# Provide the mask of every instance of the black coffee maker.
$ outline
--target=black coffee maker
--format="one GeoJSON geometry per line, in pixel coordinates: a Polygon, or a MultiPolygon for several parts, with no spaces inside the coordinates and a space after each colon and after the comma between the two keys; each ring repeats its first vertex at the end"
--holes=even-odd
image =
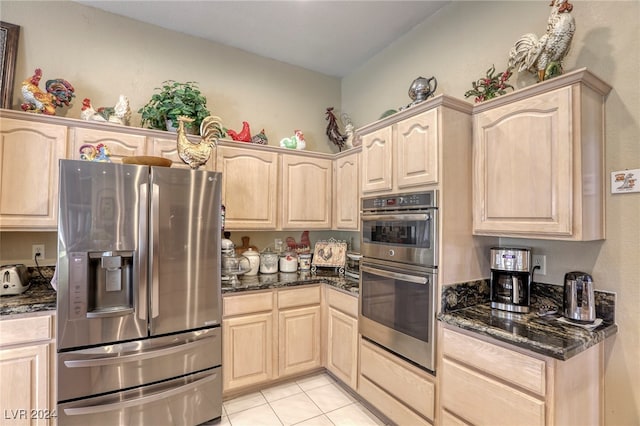
{"type": "Polygon", "coordinates": [[[529,248],[501,247],[495,247],[491,249],[491,274],[490,293],[491,307],[497,309],[513,312],[522,313],[529,313],[531,275],[529,270],[531,257],[529,248]]]}

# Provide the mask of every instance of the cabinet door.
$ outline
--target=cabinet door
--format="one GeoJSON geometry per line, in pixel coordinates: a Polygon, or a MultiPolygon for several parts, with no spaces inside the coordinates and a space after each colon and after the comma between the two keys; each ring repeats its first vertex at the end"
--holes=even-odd
{"type": "Polygon", "coordinates": [[[393,189],[392,174],[392,162],[393,158],[392,143],[392,127],[388,126],[371,133],[362,136],[362,194],[374,192],[389,190],[393,189]]]}
{"type": "Polygon", "coordinates": [[[355,153],[335,160],[335,169],[333,190],[334,200],[333,229],[355,230],[359,230],[360,192],[359,167],[359,153],[355,153]]]}
{"type": "Polygon", "coordinates": [[[396,186],[399,192],[415,187],[438,182],[438,109],[432,109],[397,123],[395,147],[396,145],[395,156],[396,160],[395,169],[396,186]]]}
{"type": "Polygon", "coordinates": [[[557,90],[491,109],[478,114],[474,118],[473,179],[473,228],[475,234],[529,236],[571,236],[573,229],[572,209],[574,196],[581,196],[573,193],[572,171],[574,166],[572,148],[572,131],[570,124],[572,120],[572,87],[565,87],[557,90]]]}
{"type": "Polygon", "coordinates": [[[0,405],[3,410],[3,424],[20,425],[49,425],[49,414],[56,409],[50,406],[49,391],[49,354],[50,348],[48,343],[43,343],[0,350],[0,376],[2,380],[0,386],[0,405]]]}
{"type": "Polygon", "coordinates": [[[328,311],[328,322],[327,327],[328,331],[327,346],[327,369],[337,377],[352,388],[356,390],[357,382],[357,359],[358,327],[357,320],[329,306],[328,311]]]}
{"type": "Polygon", "coordinates": [[[146,137],[141,135],[134,135],[123,133],[81,128],[75,128],[73,134],[74,134],[70,155],[70,159],[80,159],[80,149],[84,144],[89,144],[95,147],[99,144],[103,144],[107,146],[112,162],[121,162],[122,157],[147,155],[146,148],[146,137]]]}
{"type": "Polygon", "coordinates": [[[261,383],[274,379],[273,362],[273,313],[265,313],[242,316],[223,320],[222,328],[223,332],[223,392],[241,387],[261,383]]]}
{"type": "Polygon", "coordinates": [[[0,229],[57,229],[58,177],[58,160],[66,157],[67,143],[67,128],[63,126],[2,118],[0,125],[0,229]]]}
{"type": "MultiPolygon", "coordinates": [[[[177,168],[190,169],[189,165],[183,162],[178,153],[177,146],[177,139],[168,139],[155,137],[150,139],[146,155],[156,156],[168,159],[172,161],[171,167],[177,168]]],[[[204,170],[215,171],[216,152],[213,150],[211,156],[205,165],[206,166],[199,168],[204,170]]]]}
{"type": "Polygon", "coordinates": [[[283,229],[331,229],[332,195],[332,160],[293,154],[282,154],[282,161],[281,212],[283,229]]]}
{"type": "Polygon", "coordinates": [[[217,162],[216,167],[223,175],[222,198],[226,208],[225,230],[239,229],[276,229],[276,203],[278,168],[278,157],[276,153],[224,146],[218,146],[217,151],[217,162]]]}
{"type": "Polygon", "coordinates": [[[321,367],[320,344],[320,326],[321,316],[319,306],[290,309],[279,312],[278,329],[279,352],[279,377],[307,371],[321,367]]]}

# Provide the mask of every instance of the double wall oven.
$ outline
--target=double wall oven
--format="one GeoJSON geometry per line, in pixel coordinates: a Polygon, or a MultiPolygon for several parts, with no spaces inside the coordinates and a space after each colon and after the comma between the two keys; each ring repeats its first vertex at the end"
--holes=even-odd
{"type": "Polygon", "coordinates": [[[362,198],[361,230],[361,248],[359,330],[363,337],[403,357],[425,369],[434,372],[435,348],[435,302],[437,283],[438,238],[437,233],[437,191],[366,198],[362,198]]]}

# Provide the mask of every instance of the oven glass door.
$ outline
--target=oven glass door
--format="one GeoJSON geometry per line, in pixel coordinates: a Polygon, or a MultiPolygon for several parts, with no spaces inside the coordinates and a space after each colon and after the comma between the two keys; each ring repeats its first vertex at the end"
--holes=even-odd
{"type": "Polygon", "coordinates": [[[369,339],[433,371],[434,349],[434,328],[435,324],[434,301],[434,290],[436,283],[436,276],[433,271],[424,272],[425,268],[420,268],[423,272],[407,272],[408,267],[403,266],[398,268],[363,262],[361,269],[360,302],[360,333],[369,339]]]}
{"type": "Polygon", "coordinates": [[[436,244],[435,231],[437,209],[430,209],[419,213],[362,214],[362,232],[361,251],[364,256],[429,266],[436,266],[436,244]]]}

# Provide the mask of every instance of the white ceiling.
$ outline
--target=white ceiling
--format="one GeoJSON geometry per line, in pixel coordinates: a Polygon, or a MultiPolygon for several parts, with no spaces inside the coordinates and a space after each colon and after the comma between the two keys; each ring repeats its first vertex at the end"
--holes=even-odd
{"type": "Polygon", "coordinates": [[[83,4],[175,31],[206,39],[328,75],[342,77],[349,74],[387,46],[438,10],[450,0],[392,1],[317,1],[310,0],[276,1],[196,1],[192,0],[120,1],[109,1],[78,0],[83,4]]]}

